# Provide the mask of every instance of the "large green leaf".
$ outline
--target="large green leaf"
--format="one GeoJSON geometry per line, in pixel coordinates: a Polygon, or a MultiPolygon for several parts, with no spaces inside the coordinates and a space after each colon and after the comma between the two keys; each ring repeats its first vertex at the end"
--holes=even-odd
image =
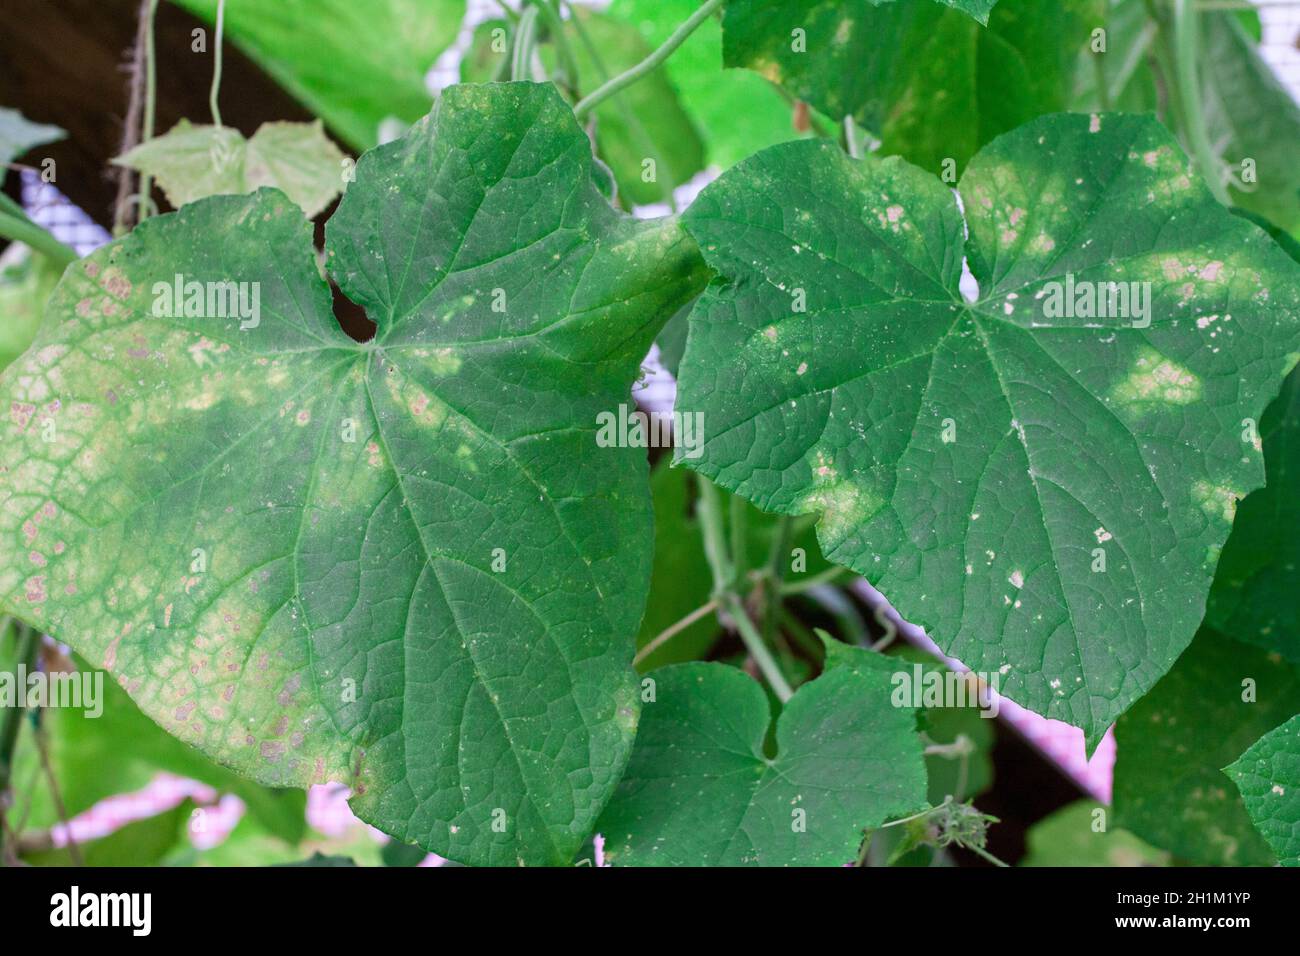
{"type": "Polygon", "coordinates": [[[747,67],[786,87],[795,96],[837,119],[849,114],[882,140],[882,152],[900,155],[938,174],[950,158],[960,168],[982,144],[1034,117],[1066,108],[1078,56],[1101,19],[1098,0],[1006,0],[994,8],[985,28],[971,17],[989,13],[992,3],[942,5],[931,0],[901,0],[878,6],[870,0],[729,0],[723,23],[725,64],[747,67]]]}
{"type": "MultiPolygon", "coordinates": [[[[1300,524],[1300,509],[1294,498],[1300,483],[1300,368],[1292,372],[1277,399],[1268,407],[1261,422],[1242,421],[1244,438],[1262,442],[1267,484],[1249,495],[1239,506],[1231,535],[1224,547],[1207,603],[1206,622],[1240,639],[1277,652],[1300,664],[1300,607],[1295,597],[1300,584],[1300,542],[1292,531],[1300,524]]],[[[1265,230],[1291,258],[1300,263],[1300,243],[1276,226],[1251,212],[1234,210],[1265,230]]]]}
{"type": "MultiPolygon", "coordinates": [[[[726,169],[757,150],[797,137],[792,121],[791,108],[776,89],[760,77],[745,71],[723,69],[721,28],[719,20],[711,18],[702,23],[663,66],[698,129],[710,164],[726,169]]],[[[700,5],[700,0],[613,0],[609,8],[609,16],[622,18],[636,27],[652,46],[660,46],[700,5]]]]}
{"type": "MultiPolygon", "coordinates": [[[[424,77],[440,54],[455,40],[465,13],[464,0],[276,0],[226,0],[225,33],[272,76],[354,147],[364,149],[376,145],[380,122],[391,116],[410,123],[428,112],[431,99],[424,77]]],[[[209,23],[215,22],[219,0],[172,0],[209,23]]]]}
{"type": "MultiPolygon", "coordinates": [[[[595,139],[601,157],[612,169],[626,205],[662,202],[671,197],[673,188],[686,182],[704,166],[703,146],[695,127],[683,110],[664,68],[658,68],[595,109],[595,139]]],[[[566,23],[565,38],[573,57],[578,90],[587,93],[645,59],[651,51],[636,29],[625,23],[587,10],[576,10],[566,23]]],[[[503,21],[488,21],[478,26],[470,52],[461,65],[461,79],[485,81],[499,74],[502,62],[510,57],[509,47],[500,44],[494,49],[503,21]]],[[[542,61],[550,68],[556,63],[552,46],[541,48],[542,61]]]]}
{"type": "Polygon", "coordinates": [[[1127,829],[1150,844],[1169,851],[1183,862],[1205,865],[1270,865],[1275,858],[1252,824],[1244,801],[1221,771],[1264,734],[1300,710],[1300,671],[1271,655],[1205,627],[1172,670],[1117,724],[1118,755],[1114,773],[1113,824],[1127,829]]]}
{"type": "Polygon", "coordinates": [[[776,755],[763,753],[771,717],[764,690],[742,671],[720,664],[694,663],[671,666],[652,673],[656,700],[645,704],[634,753],[622,782],[598,826],[606,838],[605,857],[613,865],[840,865],[854,860],[865,830],[925,806],[925,770],[913,710],[890,704],[889,665],[880,659],[835,668],[800,688],[785,706],[775,724],[776,755]]]}
{"type": "Polygon", "coordinates": [[[1271,731],[1255,743],[1236,761],[1224,770],[1242,794],[1249,815],[1282,864],[1288,866],[1300,866],[1300,716],[1295,716],[1283,725],[1271,731]]]}
{"type": "Polygon", "coordinates": [[[407,137],[367,154],[327,231],[328,269],[343,291],[379,323],[375,340],[357,344],[339,329],[302,214],[278,191],[203,200],[148,222],[65,273],[38,341],[0,380],[10,419],[0,456],[0,590],[5,608],[33,621],[114,674],[148,715],[213,757],[265,783],[300,786],[333,778],[351,783],[357,813],[399,838],[466,862],[566,863],[588,832],[628,758],[638,707],[630,660],[649,575],[651,526],[644,449],[598,447],[598,414],[623,404],[656,328],[699,288],[703,264],[675,220],[637,221],[614,212],[594,186],[589,142],[552,86],[521,83],[452,87],[407,137]],[[186,281],[247,283],[260,291],[260,319],[155,316],[160,293],[179,275],[186,281]]]}
{"type": "Polygon", "coordinates": [[[1037,120],[987,146],[960,182],[966,222],[944,184],[897,159],[854,162],[825,142],[773,147],[725,174],[701,194],[684,219],[719,276],[697,305],[681,370],[679,406],[705,415],[703,455],[683,462],[769,511],[822,513],[819,536],[825,556],[871,578],[907,619],[926,625],[941,648],[975,670],[1002,674],[1001,692],[1039,713],[1081,726],[1092,742],[1170,667],[1200,623],[1212,574],[1238,498],[1262,482],[1262,455],[1242,437],[1241,420],[1260,416],[1300,351],[1300,269],[1264,233],[1216,204],[1166,130],[1149,117],[1058,115],[1037,120]],[[1072,276],[1080,282],[1150,282],[1145,318],[1051,318],[1047,312],[1072,276]],[[958,291],[963,255],[968,257],[982,297],[966,303],[958,291]]]}

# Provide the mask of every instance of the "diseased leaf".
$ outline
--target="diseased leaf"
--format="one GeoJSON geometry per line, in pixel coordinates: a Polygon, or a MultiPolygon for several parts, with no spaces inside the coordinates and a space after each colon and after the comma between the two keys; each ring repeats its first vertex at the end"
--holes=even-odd
{"type": "Polygon", "coordinates": [[[614,212],[592,183],[589,141],[551,85],[452,86],[408,136],[362,157],[354,184],[327,227],[327,267],[341,289],[379,324],[375,340],[358,344],[340,331],[303,216],[276,190],[203,200],[147,222],[67,271],[36,344],[0,380],[10,420],[0,455],[0,591],[4,604],[112,672],[149,716],[214,758],[264,783],[294,787],[334,779],[351,784],[356,813],[393,835],[465,863],[567,863],[586,836],[626,763],[639,707],[630,661],[650,569],[650,509],[643,449],[597,447],[597,415],[622,403],[659,325],[700,288],[703,266],[675,220],[637,221],[614,212]],[[186,310],[192,297],[169,292],[176,276],[239,302],[238,314],[186,310]]]}
{"type": "Polygon", "coordinates": [[[1236,761],[1224,770],[1240,790],[1247,810],[1257,829],[1267,842],[1284,866],[1300,866],[1300,716],[1296,716],[1258,740],[1236,761]]]}
{"type": "Polygon", "coordinates": [[[729,0],[722,28],[725,65],[747,67],[784,86],[791,94],[837,120],[849,114],[881,140],[883,153],[900,155],[936,174],[945,171],[945,160],[952,160],[959,169],[984,143],[1032,118],[1067,107],[1079,54],[1102,17],[1098,0],[1019,0],[994,7],[992,3],[889,2],[879,5],[867,0],[729,0]]]}
{"type": "Polygon", "coordinates": [[[703,455],[682,462],[768,511],[820,513],[819,538],[825,556],[871,578],[907,619],[925,625],[944,651],[979,672],[1002,674],[1001,692],[1036,712],[1081,726],[1091,743],[1171,666],[1200,623],[1213,571],[1238,499],[1262,482],[1262,457],[1242,436],[1241,421],[1261,414],[1300,352],[1300,269],[1264,233],[1215,204],[1166,130],[1149,117],[1058,115],[1037,120],[985,147],[960,181],[966,223],[947,187],[897,159],[854,162],[825,142],[775,146],[722,176],[703,192],[684,218],[718,276],[695,309],[679,382],[679,408],[705,415],[703,455]],[[958,288],[963,257],[968,257],[982,297],[966,303],[958,288]],[[1127,307],[1102,284],[1124,283],[1127,307]]]}
{"type": "Polygon", "coordinates": [[[1118,755],[1115,767],[1112,825],[1127,829],[1151,845],[1170,851],[1182,862],[1200,865],[1272,865],[1275,857],[1252,824],[1245,803],[1221,771],[1260,737],[1300,710],[1300,670],[1267,653],[1205,627],[1170,672],[1118,722],[1116,734],[1118,755]]]}
{"type": "Polygon", "coordinates": [[[174,208],[209,196],[247,193],[266,186],[280,189],[311,218],[323,211],[344,188],[344,154],[325,136],[321,123],[266,123],[247,141],[237,129],[193,124],[183,120],[169,132],[139,145],[112,161],[155,177],[174,208]]]}
{"type": "Polygon", "coordinates": [[[655,700],[644,705],[633,760],[597,828],[606,836],[605,857],[612,865],[838,865],[854,861],[865,830],[925,806],[925,770],[913,710],[892,707],[887,664],[863,662],[835,668],[797,691],[776,719],[776,756],[764,755],[764,742],[771,719],[764,690],[742,671],[719,664],[680,664],[653,672],[655,700]]]}
{"type": "MultiPolygon", "coordinates": [[[[66,132],[57,126],[31,122],[16,110],[0,107],[0,167],[6,166],[35,147],[66,138],[66,132]]],[[[0,181],[3,181],[5,171],[0,169],[0,181]]]]}
{"type": "MultiPolygon", "coordinates": [[[[432,98],[424,78],[442,52],[455,40],[465,13],[466,0],[273,0],[227,0],[224,15],[225,35],[353,146],[364,150],[377,144],[379,125],[390,116],[411,123],[428,112],[432,98]]],[[[172,0],[209,23],[215,22],[219,0],[172,0]]]]}
{"type": "Polygon", "coordinates": [[[1029,867],[1130,867],[1170,865],[1170,855],[1147,844],[1127,831],[1108,825],[1109,810],[1086,800],[1079,800],[1060,809],[1033,825],[1026,834],[1027,852],[1019,865],[1029,867]],[[1106,829],[1095,829],[1099,819],[1105,823],[1106,829]]]}

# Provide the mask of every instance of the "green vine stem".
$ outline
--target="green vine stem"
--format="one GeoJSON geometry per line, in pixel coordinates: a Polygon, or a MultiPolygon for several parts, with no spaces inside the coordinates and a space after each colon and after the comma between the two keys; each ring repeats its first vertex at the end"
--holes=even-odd
{"type": "Polygon", "coordinates": [[[661,632],[643,646],[636,654],[633,659],[633,667],[638,666],[663,644],[679,633],[717,609],[719,603],[717,599],[713,599],[688,614],[661,632]]]}
{"type": "Polygon", "coordinates": [[[6,206],[0,209],[0,236],[8,239],[26,244],[35,251],[48,257],[58,268],[63,269],[78,258],[76,252],[56,239],[53,235],[29,219],[25,214],[16,214],[6,206]]]}
{"type": "MultiPolygon", "coordinates": [[[[153,138],[156,119],[156,54],[155,28],[156,14],[159,0],[150,0],[145,29],[145,90],[140,138],[140,142],[146,142],[153,138]]],[[[149,200],[152,190],[152,176],[147,173],[141,173],[138,192],[140,198],[137,216],[137,222],[147,218],[152,204],[149,200]]]]}
{"type": "MultiPolygon", "coordinates": [[[[5,818],[8,805],[15,751],[24,710],[21,703],[17,703],[5,709],[2,723],[0,723],[0,855],[2,855],[7,824],[5,818]]],[[[40,637],[36,631],[23,623],[17,623],[18,659],[29,671],[35,668],[37,655],[40,645],[40,637]]]]}
{"type": "Polygon", "coordinates": [[[1187,140],[1196,162],[1216,199],[1224,205],[1230,205],[1230,199],[1225,186],[1221,166],[1210,143],[1204,113],[1197,64],[1201,51],[1199,39],[1199,16],[1191,0],[1173,0],[1173,32],[1176,78],[1187,140]]]}
{"type": "Polygon", "coordinates": [[[793,696],[793,692],[759,632],[749,617],[742,601],[733,594],[727,594],[726,607],[733,618],[740,636],[750,655],[777,697],[783,704],[793,696]]]}
{"type": "Polygon", "coordinates": [[[566,35],[563,19],[559,9],[558,0],[533,0],[546,24],[548,36],[556,51],[559,70],[565,90],[572,96],[578,96],[578,73],[576,63],[566,35]]]}
{"type": "MultiPolygon", "coordinates": [[[[657,168],[667,168],[664,159],[640,118],[622,96],[614,100],[621,116],[647,155],[654,159],[657,168]]],[[[609,81],[609,72],[599,51],[583,23],[583,18],[579,10],[567,4],[570,16],[569,21],[580,43],[590,59],[602,83],[609,81]]],[[[661,178],[659,184],[664,200],[675,214],[677,206],[671,182],[668,178],[661,178]]]]}
{"type": "Polygon", "coordinates": [[[216,15],[214,39],[214,67],[209,99],[210,109],[214,125],[218,127],[223,127],[218,101],[223,69],[223,50],[224,16],[225,0],[218,0],[216,15]]]}
{"type": "Polygon", "coordinates": [[[697,511],[705,555],[711,570],[714,584],[713,597],[720,598],[730,590],[734,578],[727,552],[719,494],[715,486],[697,473],[696,480],[698,495],[697,511]]]}
{"type": "Polygon", "coordinates": [[[538,17],[538,8],[530,5],[522,14],[516,30],[511,63],[511,79],[516,81],[532,79],[532,65],[536,36],[536,25],[538,17]]]}
{"type": "Polygon", "coordinates": [[[708,0],[674,31],[661,46],[638,64],[611,79],[580,101],[573,109],[580,122],[596,105],[647,75],[669,58],[704,21],[722,6],[723,0],[708,0]]]}

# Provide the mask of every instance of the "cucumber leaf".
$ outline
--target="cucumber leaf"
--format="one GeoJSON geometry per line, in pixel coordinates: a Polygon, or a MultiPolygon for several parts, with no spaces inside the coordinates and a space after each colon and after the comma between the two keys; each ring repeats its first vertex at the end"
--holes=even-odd
{"type": "MultiPolygon", "coordinates": [[[[16,110],[0,107],[0,168],[7,165],[37,146],[64,139],[67,133],[58,126],[31,122],[16,110]]],[[[4,171],[0,171],[0,182],[4,181],[4,171]]]]}
{"type": "Polygon", "coordinates": [[[1240,790],[1248,812],[1255,825],[1284,866],[1300,866],[1300,714],[1266,734],[1224,771],[1240,790]]]}
{"type": "Polygon", "coordinates": [[[325,136],[321,123],[266,123],[248,140],[235,128],[191,124],[184,119],[169,132],[137,146],[112,162],[155,177],[174,208],[213,195],[248,193],[262,187],[279,188],[311,218],[323,211],[344,188],[344,154],[325,136]]]}
{"type": "MultiPolygon", "coordinates": [[[[466,9],[466,0],[292,0],[227,0],[224,15],[225,35],[352,146],[364,150],[377,144],[380,124],[390,116],[411,123],[428,112],[432,98],[424,79],[441,53],[456,40],[466,9]]],[[[219,0],[172,0],[176,4],[211,24],[215,22],[219,0]]]]}
{"type": "Polygon", "coordinates": [[[1205,627],[1172,670],[1118,723],[1112,822],[1188,864],[1222,866],[1262,866],[1274,864],[1276,854],[1255,829],[1244,800],[1221,771],[1266,733],[1300,710],[1300,670],[1272,655],[1205,627]]]}
{"type": "Polygon", "coordinates": [[[1092,743],[1170,667],[1196,631],[1237,500],[1263,481],[1262,455],[1242,434],[1241,420],[1258,418],[1300,353],[1300,268],[1261,231],[1215,203],[1168,132],[1149,117],[1059,115],[1038,119],[982,149],[960,182],[966,220],[947,187],[899,159],[852,161],[827,142],[777,145],[721,176],[687,211],[684,222],[719,275],[696,306],[679,378],[679,408],[704,414],[706,440],[700,457],[680,461],[768,511],[821,513],[818,534],[825,557],[871,578],[907,619],[927,627],[940,647],[978,672],[1000,672],[1002,693],[1038,713],[1080,726],[1092,743]],[[1079,304],[1102,283],[1124,283],[1130,306],[1100,317],[1079,304]],[[963,257],[968,257],[982,297],[969,303],[958,292],[963,257]]]}
{"type": "Polygon", "coordinates": [[[356,813],[392,835],[465,863],[567,863],[586,837],[629,757],[639,702],[630,662],[650,570],[651,517],[644,449],[599,447],[597,415],[624,402],[658,326],[700,289],[703,265],[676,220],[637,221],[615,212],[595,187],[589,140],[549,83],[451,87],[407,137],[368,153],[327,231],[327,271],[379,324],[375,339],[360,344],[341,332],[303,214],[276,190],[202,200],[155,219],[68,269],[35,344],[0,380],[9,420],[0,454],[0,602],[113,674],[148,716],[213,758],[265,784],[300,787],[333,779],[351,784],[356,813]]]}
{"type": "Polygon", "coordinates": [[[889,664],[878,660],[836,667],[801,687],[786,704],[775,724],[776,755],[763,752],[771,718],[765,691],[742,671],[722,664],[696,663],[675,665],[652,672],[655,700],[644,705],[633,760],[597,828],[606,836],[605,857],[612,865],[809,865],[832,866],[853,862],[866,830],[925,806],[925,769],[913,711],[890,704],[889,664]]]}
{"type": "Polygon", "coordinates": [[[1096,829],[1099,809],[1109,817],[1109,811],[1086,800],[1079,800],[1060,809],[1034,824],[1026,833],[1027,853],[1018,865],[1029,867],[1116,867],[1169,866],[1169,853],[1152,847],[1122,828],[1096,829]]]}
{"type": "Polygon", "coordinates": [[[985,143],[1031,118],[1066,108],[1072,89],[1078,57],[1101,20],[1101,5],[1095,0],[1020,0],[1014,3],[941,3],[913,0],[880,4],[861,0],[729,0],[723,23],[724,60],[727,66],[746,67],[785,87],[792,95],[837,120],[849,114],[882,141],[881,152],[900,155],[936,174],[945,171],[945,159],[954,161],[953,174],[985,143]]]}

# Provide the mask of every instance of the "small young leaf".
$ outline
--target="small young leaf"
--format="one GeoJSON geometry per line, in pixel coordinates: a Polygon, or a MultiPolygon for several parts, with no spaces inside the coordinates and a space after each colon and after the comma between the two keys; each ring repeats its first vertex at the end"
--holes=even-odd
{"type": "Polygon", "coordinates": [[[711,662],[677,665],[651,672],[656,700],[645,704],[632,761],[597,828],[606,837],[605,858],[615,865],[838,865],[854,861],[865,830],[925,806],[925,770],[913,710],[891,706],[889,665],[881,661],[837,667],[797,690],[775,723],[776,756],[768,758],[763,749],[771,718],[764,690],[740,670],[711,662]]]}
{"type": "Polygon", "coordinates": [[[1256,826],[1284,866],[1300,866],[1300,714],[1260,738],[1235,762],[1224,770],[1240,790],[1248,813],[1256,826]]]}
{"type": "Polygon", "coordinates": [[[184,119],[169,132],[139,145],[112,162],[155,177],[175,208],[209,196],[248,193],[263,187],[279,188],[311,218],[320,213],[344,188],[344,154],[325,136],[321,123],[264,123],[249,141],[235,128],[191,124],[184,119]]]}
{"type": "Polygon", "coordinates": [[[629,660],[649,578],[651,529],[645,449],[598,447],[598,416],[623,403],[659,325],[700,289],[704,266],[675,219],[637,221],[613,211],[592,180],[590,142],[552,86],[519,83],[452,87],[405,138],[368,153],[327,231],[327,267],[342,290],[379,324],[374,340],[358,344],[340,330],[303,215],[278,191],[206,199],[154,219],[67,270],[35,345],[0,380],[9,421],[0,452],[0,592],[4,604],[114,674],[148,715],[217,760],[270,785],[297,786],[334,779],[350,783],[357,814],[397,837],[466,863],[567,863],[587,835],[629,756],[639,702],[629,660]]]}
{"type": "Polygon", "coordinates": [[[925,625],[944,650],[977,671],[1002,674],[1001,692],[1039,713],[1081,726],[1092,742],[1166,671],[1194,634],[1237,500],[1263,480],[1262,455],[1241,437],[1241,420],[1260,416],[1300,353],[1300,268],[1261,231],[1215,203],[1168,132],[1150,117],[1058,115],[1039,119],[987,146],[972,162],[959,186],[967,220],[943,183],[896,159],[854,162],[826,142],[775,146],[723,175],[703,192],[684,218],[719,277],[696,305],[680,377],[679,408],[705,414],[704,454],[681,462],[770,511],[822,513],[818,536],[827,557],[871,578],[909,620],[925,625]],[[980,301],[966,303],[958,289],[964,255],[980,285],[980,301]]]}
{"type": "Polygon", "coordinates": [[[1087,800],[1079,800],[1060,809],[1034,824],[1026,833],[1027,853],[1018,865],[1029,867],[1118,867],[1169,866],[1170,854],[1149,845],[1126,830],[1109,825],[1110,810],[1087,800]]]}
{"type": "MultiPolygon", "coordinates": [[[[466,10],[466,0],[277,0],[226,0],[224,19],[225,34],[351,145],[364,150],[377,144],[380,124],[391,116],[410,123],[427,113],[432,99],[424,79],[440,54],[455,41],[466,10]]],[[[214,23],[220,0],[172,0],[209,23],[214,23]]],[[[209,30],[201,53],[211,54],[214,38],[209,30]]]]}
{"type": "MultiPolygon", "coordinates": [[[[65,130],[53,125],[33,123],[14,110],[0,107],[0,167],[5,166],[35,147],[63,139],[66,135],[65,130]]],[[[1,183],[7,170],[0,168],[0,181],[1,183]]]]}

